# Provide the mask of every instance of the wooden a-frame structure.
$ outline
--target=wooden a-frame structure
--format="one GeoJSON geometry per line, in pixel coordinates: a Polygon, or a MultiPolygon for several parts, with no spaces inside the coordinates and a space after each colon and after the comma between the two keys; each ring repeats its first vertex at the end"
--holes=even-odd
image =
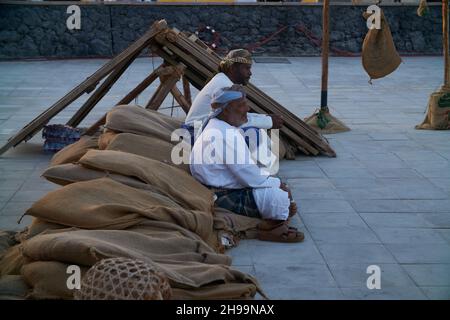
{"type": "MultiPolygon", "coordinates": [[[[218,68],[221,58],[205,44],[194,35],[190,35],[168,27],[166,20],[161,20],[154,23],[148,31],[126,49],[111,60],[28,124],[9,140],[0,150],[0,156],[10,148],[30,139],[38,132],[57,114],[85,93],[93,93],[66,124],[76,128],[95,106],[101,100],[130,65],[144,49],[150,47],[152,51],[164,59],[164,63],[157,68],[131,91],[117,103],[117,105],[128,104],[156,80],[160,78],[160,85],[144,107],[156,111],[170,92],[183,110],[187,113],[191,104],[190,83],[200,91],[207,82],[211,78],[218,72],[218,68]],[[181,80],[183,84],[183,93],[177,88],[176,83],[181,80]]],[[[280,130],[285,140],[294,148],[299,150],[308,155],[316,155],[321,154],[333,157],[337,155],[322,136],[292,113],[279,104],[252,84],[247,84],[245,88],[249,105],[253,112],[269,114],[274,112],[283,116],[284,126],[280,130]]],[[[87,130],[85,134],[92,135],[105,123],[105,115],[87,130]]]]}

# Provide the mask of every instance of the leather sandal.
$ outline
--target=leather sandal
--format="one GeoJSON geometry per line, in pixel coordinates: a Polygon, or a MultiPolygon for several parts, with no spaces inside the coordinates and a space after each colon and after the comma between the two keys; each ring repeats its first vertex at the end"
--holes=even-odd
{"type": "Polygon", "coordinates": [[[270,230],[258,228],[258,239],[262,241],[282,242],[287,243],[302,242],[304,239],[304,234],[293,227],[289,227],[287,223],[283,222],[277,225],[276,225],[270,230]]]}

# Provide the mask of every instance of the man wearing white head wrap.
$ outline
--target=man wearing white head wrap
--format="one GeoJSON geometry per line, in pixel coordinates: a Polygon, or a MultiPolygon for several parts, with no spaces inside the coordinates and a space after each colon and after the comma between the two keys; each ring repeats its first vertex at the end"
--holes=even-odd
{"type": "Polygon", "coordinates": [[[282,189],[282,183],[278,178],[269,176],[263,169],[259,168],[251,155],[240,126],[247,121],[247,114],[249,110],[242,88],[235,86],[216,90],[212,98],[212,111],[207,120],[204,129],[196,140],[191,153],[190,164],[191,174],[198,180],[215,191],[217,197],[216,205],[227,209],[238,214],[261,218],[277,228],[274,237],[271,229],[267,238],[262,230],[260,240],[266,240],[288,242],[298,242],[303,240],[303,234],[295,229],[288,227],[286,220],[296,212],[295,203],[290,203],[290,193],[282,189]]]}
{"type": "MultiPolygon", "coordinates": [[[[251,75],[252,58],[250,52],[244,49],[236,49],[230,51],[220,63],[219,68],[219,73],[214,76],[196,96],[186,117],[185,122],[182,127],[189,130],[192,138],[191,143],[193,144],[199,131],[204,126],[210,112],[213,93],[220,88],[230,87],[234,84],[245,85],[249,82],[251,75]]],[[[270,171],[274,171],[274,164],[277,160],[277,156],[272,153],[270,146],[271,141],[267,134],[266,129],[278,129],[282,127],[283,121],[280,115],[272,114],[268,115],[253,113],[248,113],[247,120],[240,127],[245,131],[249,131],[249,135],[257,136],[257,143],[254,145],[249,145],[253,158],[262,165],[266,166],[270,171]]]]}

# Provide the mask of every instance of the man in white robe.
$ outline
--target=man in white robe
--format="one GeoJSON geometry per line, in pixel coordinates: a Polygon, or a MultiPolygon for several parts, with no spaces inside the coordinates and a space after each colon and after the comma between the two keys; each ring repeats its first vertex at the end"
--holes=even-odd
{"type": "MultiPolygon", "coordinates": [[[[221,88],[230,87],[234,84],[247,85],[252,74],[251,72],[252,60],[251,55],[246,49],[236,49],[230,51],[227,55],[221,62],[219,68],[220,72],[214,76],[196,96],[186,117],[183,128],[189,130],[192,137],[192,145],[195,140],[197,135],[207,119],[211,109],[212,96],[215,91],[221,88]]],[[[277,169],[273,167],[278,155],[272,153],[271,148],[271,141],[266,132],[267,129],[278,129],[282,127],[283,121],[281,116],[274,114],[268,115],[248,112],[247,121],[240,126],[245,132],[252,131],[258,142],[249,145],[252,156],[258,162],[273,172],[277,169]]]]}
{"type": "Polygon", "coordinates": [[[290,217],[296,213],[297,208],[286,185],[282,184],[279,178],[269,176],[267,172],[258,166],[252,157],[240,126],[247,121],[249,108],[247,104],[244,92],[240,86],[219,89],[213,94],[211,106],[213,110],[206,121],[206,125],[194,144],[190,158],[190,167],[192,175],[199,181],[215,191],[217,198],[216,205],[236,213],[262,219],[266,221],[265,227],[259,231],[259,240],[289,242],[298,242],[303,240],[304,236],[294,228],[290,227],[286,223],[290,217]]]}

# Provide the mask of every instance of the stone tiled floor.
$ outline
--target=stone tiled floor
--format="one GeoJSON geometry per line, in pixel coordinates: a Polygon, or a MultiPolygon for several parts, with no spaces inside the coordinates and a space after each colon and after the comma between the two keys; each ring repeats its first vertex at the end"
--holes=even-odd
{"type": "MultiPolygon", "coordinates": [[[[281,163],[280,175],[287,180],[301,209],[294,222],[306,235],[306,241],[298,244],[267,243],[254,240],[242,241],[240,246],[230,251],[235,266],[256,276],[270,297],[284,299],[450,299],[450,131],[417,131],[413,127],[423,120],[429,94],[440,86],[442,78],[442,59],[438,57],[409,57],[394,74],[369,84],[359,58],[331,58],[330,63],[329,105],[332,113],[351,127],[352,131],[327,137],[337,153],[337,158],[299,156],[296,160],[281,163]],[[368,265],[378,265],[381,270],[381,289],[369,290],[366,285],[368,265]]],[[[0,144],[4,141],[103,64],[105,60],[72,60],[63,61],[0,62],[0,144]]],[[[56,186],[39,177],[52,155],[41,152],[42,140],[37,136],[29,142],[9,151],[0,158],[0,229],[21,229],[30,222],[28,216],[18,226],[16,220],[34,201],[56,186]]],[[[320,92],[320,58],[289,58],[291,64],[255,64],[253,68],[253,82],[301,118],[309,115],[318,107],[320,92]]],[[[151,58],[139,59],[81,125],[86,125],[96,120],[146,75],[152,68],[151,58]]],[[[51,123],[65,123],[83,102],[78,101],[54,118],[51,123]]],[[[171,110],[172,100],[166,99],[164,112],[178,116],[184,115],[179,109],[171,110]]],[[[139,97],[137,102],[143,104],[155,88],[156,84],[139,97]]]]}

